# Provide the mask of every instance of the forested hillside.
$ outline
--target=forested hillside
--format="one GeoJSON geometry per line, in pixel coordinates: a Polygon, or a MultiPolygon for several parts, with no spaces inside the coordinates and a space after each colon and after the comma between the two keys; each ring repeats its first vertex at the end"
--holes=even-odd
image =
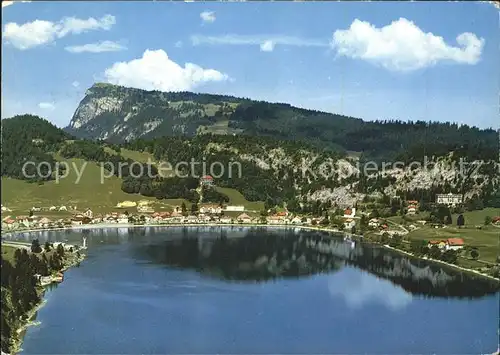
{"type": "Polygon", "coordinates": [[[73,137],[49,122],[37,116],[26,114],[2,120],[2,129],[1,133],[2,141],[1,164],[1,176],[8,176],[20,179],[27,179],[22,170],[23,164],[27,161],[32,161],[36,164],[43,162],[47,162],[51,166],[43,165],[39,166],[42,174],[37,174],[34,165],[30,165],[26,167],[26,171],[27,175],[36,175],[32,180],[49,180],[54,177],[47,174],[54,169],[55,160],[50,153],[58,150],[63,142],[73,137]]]}
{"type": "MultiPolygon", "coordinates": [[[[166,136],[150,139],[138,139],[119,144],[96,140],[74,139],[43,119],[28,115],[5,120],[3,125],[2,176],[20,179],[28,179],[20,172],[25,161],[49,161],[51,169],[55,167],[56,159],[78,159],[100,165],[120,179],[122,192],[155,198],[159,200],[180,198],[193,202],[206,202],[225,203],[230,199],[222,192],[207,187],[200,190],[200,177],[206,174],[213,175],[216,187],[236,189],[249,202],[263,201],[267,207],[279,205],[285,206],[292,211],[310,212],[323,210],[333,205],[352,206],[370,196],[377,196],[388,201],[395,196],[400,196],[404,199],[418,199],[422,205],[433,202],[437,193],[459,193],[474,206],[498,204],[500,185],[498,174],[498,164],[492,159],[488,160],[476,171],[470,170],[472,175],[459,170],[458,160],[464,158],[489,158],[480,154],[489,150],[487,142],[480,141],[473,143],[476,150],[464,144],[456,150],[448,151],[432,159],[436,169],[429,170],[423,166],[415,168],[408,166],[398,168],[380,169],[366,173],[363,163],[351,158],[341,149],[318,147],[317,142],[274,138],[268,135],[221,135],[209,133],[192,136],[166,136]],[[136,162],[127,155],[122,154],[121,150],[155,158],[149,165],[143,160],[136,162]]],[[[464,135],[470,137],[488,133],[484,131],[465,129],[464,135]]],[[[46,177],[37,177],[27,180],[49,180],[55,178],[55,173],[46,177]]],[[[402,130],[403,123],[390,123],[387,127],[395,126],[394,131],[402,130]]],[[[435,130],[445,132],[446,125],[438,125],[435,130]]]]}
{"type": "Polygon", "coordinates": [[[498,142],[496,132],[451,123],[427,122],[405,122],[397,120],[384,120],[367,122],[357,118],[294,107],[288,104],[263,102],[223,95],[199,94],[188,92],[170,92],[148,91],[98,83],[90,88],[81,102],[66,130],[81,138],[104,139],[115,142],[131,141],[138,138],[148,139],[164,136],[192,136],[206,133],[223,134],[242,134],[252,136],[265,136],[285,140],[297,140],[311,144],[321,149],[362,152],[365,159],[389,160],[400,159],[406,161],[425,156],[440,156],[452,151],[462,150],[469,159],[495,159],[498,153],[498,142]]]}

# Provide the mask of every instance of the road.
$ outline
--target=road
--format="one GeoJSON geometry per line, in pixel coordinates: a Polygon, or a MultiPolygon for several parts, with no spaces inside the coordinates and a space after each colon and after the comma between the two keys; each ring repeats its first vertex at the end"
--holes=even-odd
{"type": "Polygon", "coordinates": [[[386,219],[387,223],[388,221],[389,223],[397,226],[403,230],[403,234],[408,234],[409,232],[409,230],[408,230],[402,225],[392,221],[388,219],[386,219]]]}

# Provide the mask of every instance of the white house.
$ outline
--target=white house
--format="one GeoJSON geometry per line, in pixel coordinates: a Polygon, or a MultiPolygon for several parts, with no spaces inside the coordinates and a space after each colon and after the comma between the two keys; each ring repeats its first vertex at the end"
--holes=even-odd
{"type": "Polygon", "coordinates": [[[458,205],[462,203],[462,195],[449,193],[450,194],[437,194],[436,197],[436,203],[439,204],[445,205],[452,206],[458,205]]]}
{"type": "Polygon", "coordinates": [[[220,223],[224,223],[228,224],[232,223],[232,218],[228,216],[222,216],[220,219],[220,223]]]}
{"type": "Polygon", "coordinates": [[[302,219],[298,216],[294,216],[296,217],[292,218],[291,223],[294,224],[302,224],[302,219]]]}
{"type": "Polygon", "coordinates": [[[67,211],[67,207],[63,205],[64,206],[60,206],[58,210],[61,211],[67,211]]]}
{"type": "Polygon", "coordinates": [[[220,214],[222,213],[222,209],[221,206],[217,205],[203,205],[199,208],[199,212],[202,213],[216,214],[220,214]]]}
{"type": "Polygon", "coordinates": [[[373,218],[369,220],[368,225],[370,227],[376,228],[380,225],[380,221],[376,218],[373,218]]]}
{"type": "Polygon", "coordinates": [[[57,207],[55,206],[51,206],[49,209],[49,211],[56,211],[57,209],[57,207]]]}

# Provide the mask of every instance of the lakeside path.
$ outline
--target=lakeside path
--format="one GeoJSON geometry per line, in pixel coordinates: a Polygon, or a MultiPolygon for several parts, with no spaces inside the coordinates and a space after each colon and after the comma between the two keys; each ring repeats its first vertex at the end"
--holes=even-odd
{"type": "MultiPolygon", "coordinates": [[[[244,227],[289,228],[294,228],[319,231],[330,233],[341,234],[344,236],[356,237],[362,239],[362,236],[341,231],[329,228],[304,225],[274,224],[253,224],[247,223],[243,224],[213,223],[197,223],[193,224],[181,223],[149,224],[127,224],[105,223],[91,225],[66,227],[60,228],[26,230],[12,231],[2,234],[6,235],[33,232],[56,231],[63,230],[75,230],[73,231],[113,228],[140,228],[153,227],[153,228],[162,227],[244,227]]],[[[434,263],[445,265],[455,269],[470,273],[500,282],[500,279],[480,272],[473,269],[466,268],[440,260],[433,259],[425,257],[419,257],[406,251],[385,245],[376,243],[371,243],[414,258],[434,263]]],[[[2,243],[7,242],[2,239],[2,243]]]]}

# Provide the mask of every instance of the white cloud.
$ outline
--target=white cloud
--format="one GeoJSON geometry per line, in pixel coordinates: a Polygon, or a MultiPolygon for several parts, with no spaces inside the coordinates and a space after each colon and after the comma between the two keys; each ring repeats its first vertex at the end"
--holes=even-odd
{"type": "Polygon", "coordinates": [[[368,304],[380,304],[394,311],[403,309],[412,302],[412,295],[400,287],[393,284],[387,280],[377,278],[363,271],[348,269],[344,269],[331,277],[328,281],[328,288],[331,295],[343,297],[348,307],[352,309],[358,309],[362,308],[368,304]]]}
{"type": "Polygon", "coordinates": [[[20,0],[22,1],[2,1],[2,8],[12,5],[15,3],[28,3],[32,1],[24,0],[20,0]]]}
{"type": "Polygon", "coordinates": [[[191,36],[191,42],[193,46],[202,45],[256,45],[260,46],[261,50],[269,49],[272,43],[272,49],[276,45],[294,46],[301,47],[328,47],[329,45],[328,41],[316,39],[312,39],[289,36],[275,35],[261,35],[251,36],[228,34],[230,35],[214,36],[195,35],[191,36]]]}
{"type": "Polygon", "coordinates": [[[211,23],[215,22],[216,19],[215,12],[211,11],[205,11],[200,13],[200,17],[204,23],[211,23]]]}
{"type": "Polygon", "coordinates": [[[354,20],[348,30],[336,30],[333,35],[332,46],[336,51],[338,55],[352,58],[365,60],[382,66],[390,70],[409,71],[432,66],[440,62],[452,62],[464,64],[475,64],[479,61],[484,44],[484,40],[471,33],[463,33],[457,36],[456,40],[459,46],[455,47],[447,44],[443,38],[430,32],[425,33],[411,21],[401,18],[379,29],[366,21],[354,20]]]}
{"type": "Polygon", "coordinates": [[[116,42],[110,41],[100,41],[102,42],[93,43],[82,45],[69,46],[65,47],[65,50],[72,53],[79,53],[88,52],[92,53],[111,52],[125,50],[128,48],[116,42]]]}
{"type": "Polygon", "coordinates": [[[54,103],[46,102],[41,102],[38,104],[39,108],[46,110],[53,110],[55,109],[55,105],[54,103]]]}
{"type": "Polygon", "coordinates": [[[72,17],[66,17],[56,23],[51,21],[37,20],[20,25],[12,22],[4,25],[3,36],[6,42],[18,49],[23,50],[29,49],[38,46],[54,42],[57,38],[61,38],[71,34],[78,34],[93,30],[109,30],[115,23],[115,17],[111,15],[106,15],[99,19],[89,18],[85,20],[72,17]]]}
{"type": "Polygon", "coordinates": [[[73,87],[77,88],[81,85],[80,84],[78,81],[74,81],[72,84],[73,87]]]}
{"type": "Polygon", "coordinates": [[[171,60],[165,51],[161,50],[146,50],[141,58],[132,60],[128,62],[118,62],[114,64],[104,72],[105,78],[109,83],[148,90],[173,91],[179,91],[190,90],[206,82],[213,82],[224,81],[230,79],[227,75],[213,69],[204,69],[196,64],[188,63],[183,67],[171,60]]]}
{"type": "Polygon", "coordinates": [[[274,49],[275,44],[274,43],[272,40],[268,40],[266,41],[260,45],[260,47],[261,51],[270,52],[272,52],[274,49]]]}

